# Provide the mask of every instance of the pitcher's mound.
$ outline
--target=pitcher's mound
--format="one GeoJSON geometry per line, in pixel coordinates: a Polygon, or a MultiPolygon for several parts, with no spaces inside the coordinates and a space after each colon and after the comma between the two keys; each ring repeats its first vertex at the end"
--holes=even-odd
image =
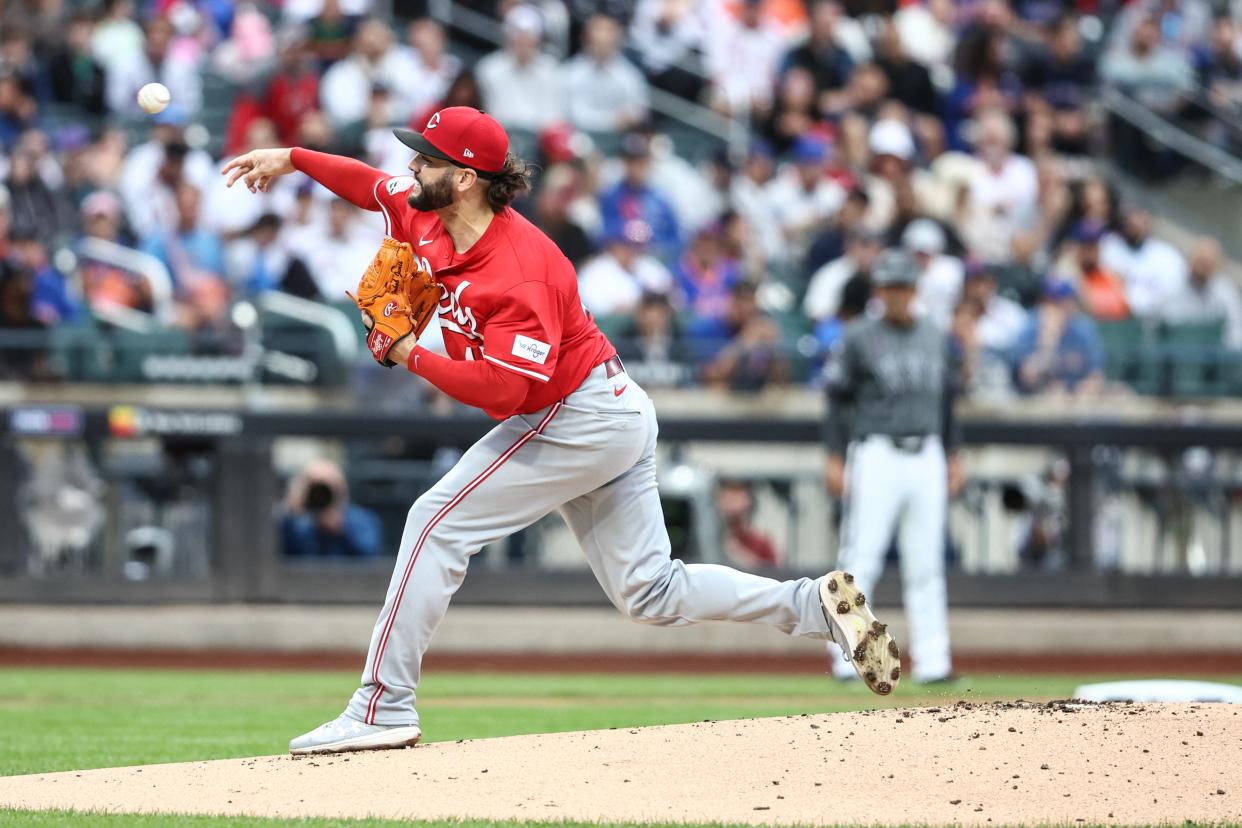
{"type": "Polygon", "coordinates": [[[426,745],[407,750],[294,759],[283,756],[0,778],[0,807],[297,816],[709,822],[839,824],[875,823],[986,824],[1229,822],[1242,821],[1242,718],[1236,705],[1145,705],[1020,702],[921,708],[541,735],[426,745]]]}

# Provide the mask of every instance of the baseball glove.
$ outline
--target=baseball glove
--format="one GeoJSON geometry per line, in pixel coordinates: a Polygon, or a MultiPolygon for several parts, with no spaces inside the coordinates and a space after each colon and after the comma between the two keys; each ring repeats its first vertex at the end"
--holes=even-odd
{"type": "Polygon", "coordinates": [[[417,264],[410,244],[386,237],[361,279],[356,294],[349,294],[368,320],[368,348],[376,361],[391,368],[395,363],[388,359],[388,353],[397,342],[412,334],[416,338],[420,335],[437,309],[440,298],[440,287],[431,274],[417,264]]]}

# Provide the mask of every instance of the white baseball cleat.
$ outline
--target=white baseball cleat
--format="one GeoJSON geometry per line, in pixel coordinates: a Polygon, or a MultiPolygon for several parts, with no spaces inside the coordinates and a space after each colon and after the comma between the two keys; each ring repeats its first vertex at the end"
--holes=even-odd
{"type": "Polygon", "coordinates": [[[343,715],[307,733],[292,740],[289,745],[290,753],[295,755],[370,750],[392,749],[415,745],[421,737],[421,731],[418,725],[370,725],[343,715]]]}
{"type": "Polygon", "coordinates": [[[829,623],[833,638],[870,690],[880,695],[888,695],[896,688],[901,674],[899,650],[884,624],[878,621],[867,605],[865,597],[854,584],[854,578],[851,574],[835,569],[823,578],[820,585],[820,599],[825,618],[829,623]]]}

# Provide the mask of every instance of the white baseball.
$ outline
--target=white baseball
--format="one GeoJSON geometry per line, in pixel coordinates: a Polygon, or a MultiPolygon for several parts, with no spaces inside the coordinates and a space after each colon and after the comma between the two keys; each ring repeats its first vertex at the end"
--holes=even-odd
{"type": "Polygon", "coordinates": [[[167,87],[160,83],[154,82],[145,85],[138,91],[137,100],[140,107],[149,114],[155,114],[161,112],[170,103],[171,95],[167,87]]]}

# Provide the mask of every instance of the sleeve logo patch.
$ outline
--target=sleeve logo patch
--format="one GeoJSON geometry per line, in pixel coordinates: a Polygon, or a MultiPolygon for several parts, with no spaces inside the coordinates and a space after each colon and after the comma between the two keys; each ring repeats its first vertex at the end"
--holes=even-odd
{"type": "Polygon", "coordinates": [[[412,176],[398,176],[389,179],[385,186],[388,194],[393,195],[410,189],[414,185],[414,180],[412,176]]]}
{"type": "Polygon", "coordinates": [[[552,347],[547,343],[519,334],[515,338],[512,350],[513,355],[541,365],[545,363],[552,347]]]}

